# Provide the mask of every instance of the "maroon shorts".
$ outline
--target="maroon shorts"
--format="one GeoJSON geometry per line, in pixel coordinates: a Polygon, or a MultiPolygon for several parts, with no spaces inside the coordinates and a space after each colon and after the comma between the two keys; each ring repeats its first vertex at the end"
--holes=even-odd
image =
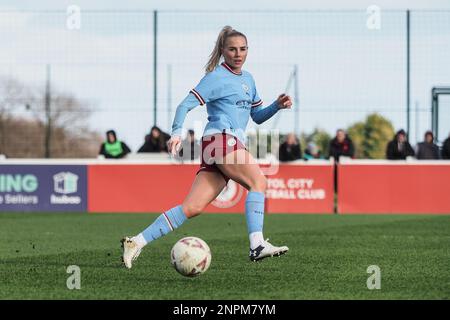
{"type": "Polygon", "coordinates": [[[201,156],[201,163],[200,168],[197,172],[197,174],[202,171],[217,172],[221,174],[224,178],[227,183],[231,179],[219,170],[216,164],[222,162],[223,157],[234,151],[241,149],[246,149],[240,140],[232,135],[224,133],[218,133],[216,134],[202,137],[201,148],[202,149],[201,156]]]}

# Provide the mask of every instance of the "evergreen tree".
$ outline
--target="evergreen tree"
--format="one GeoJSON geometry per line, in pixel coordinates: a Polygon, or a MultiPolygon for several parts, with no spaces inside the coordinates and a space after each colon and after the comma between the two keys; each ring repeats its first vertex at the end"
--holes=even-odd
{"type": "Polygon", "coordinates": [[[392,124],[389,120],[378,114],[374,113],[369,115],[363,122],[358,122],[349,127],[347,131],[348,135],[353,141],[355,148],[355,157],[357,158],[380,159],[385,158],[386,145],[391,140],[394,135],[394,129],[392,124]]]}

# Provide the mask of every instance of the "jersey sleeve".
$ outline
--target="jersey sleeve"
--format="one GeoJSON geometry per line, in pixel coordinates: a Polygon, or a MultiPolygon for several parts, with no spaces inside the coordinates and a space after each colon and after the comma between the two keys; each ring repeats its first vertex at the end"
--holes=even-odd
{"type": "Polygon", "coordinates": [[[260,124],[268,120],[279,111],[278,102],[276,101],[275,100],[272,104],[266,107],[263,107],[262,104],[256,107],[252,107],[250,115],[255,123],[260,124]]]}
{"type": "Polygon", "coordinates": [[[263,103],[263,102],[258,93],[256,87],[254,87],[254,92],[252,104],[252,108],[258,107],[262,105],[263,103]]]}
{"type": "Polygon", "coordinates": [[[263,102],[258,93],[255,82],[252,76],[253,91],[252,104],[252,108],[261,106],[263,103],[263,102]]]}
{"type": "Polygon", "coordinates": [[[205,105],[206,103],[211,101],[215,99],[216,89],[215,87],[217,83],[218,82],[214,80],[215,76],[211,74],[213,73],[207,73],[201,80],[190,92],[198,101],[200,105],[205,105]]]}
{"type": "Polygon", "coordinates": [[[218,82],[215,75],[211,73],[207,73],[193,89],[191,89],[189,93],[182,102],[178,105],[175,116],[172,126],[172,135],[181,135],[182,128],[183,124],[188,112],[200,105],[205,105],[205,104],[218,98],[218,94],[220,94],[218,87],[218,82]]]}
{"type": "Polygon", "coordinates": [[[193,94],[189,93],[177,107],[174,119],[172,125],[172,130],[171,134],[172,136],[176,135],[180,136],[181,135],[182,127],[188,112],[190,111],[199,105],[199,101],[197,99],[193,94]]]}

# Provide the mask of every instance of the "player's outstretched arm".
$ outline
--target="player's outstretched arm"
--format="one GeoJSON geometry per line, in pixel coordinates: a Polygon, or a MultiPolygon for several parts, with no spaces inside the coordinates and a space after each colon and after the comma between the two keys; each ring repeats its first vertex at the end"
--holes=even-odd
{"type": "Polygon", "coordinates": [[[186,97],[177,107],[175,115],[172,126],[172,131],[171,135],[173,136],[176,135],[180,136],[183,124],[186,117],[187,113],[199,105],[199,102],[195,96],[191,93],[189,93],[186,97]]]}
{"type": "Polygon", "coordinates": [[[186,117],[187,113],[199,105],[198,99],[190,92],[186,97],[177,107],[175,115],[172,126],[171,139],[167,142],[168,146],[168,150],[172,155],[176,154],[181,146],[181,135],[182,127],[186,117]]]}
{"type": "Polygon", "coordinates": [[[283,109],[292,108],[292,101],[291,97],[285,94],[281,94],[270,106],[266,107],[253,107],[251,110],[251,116],[253,120],[258,124],[265,122],[278,112],[278,110],[283,109]]]}

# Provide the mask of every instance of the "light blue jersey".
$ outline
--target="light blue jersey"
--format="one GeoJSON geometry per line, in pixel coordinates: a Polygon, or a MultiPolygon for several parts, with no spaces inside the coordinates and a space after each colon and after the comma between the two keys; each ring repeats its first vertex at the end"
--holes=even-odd
{"type": "Polygon", "coordinates": [[[266,108],[262,107],[263,103],[258,94],[253,77],[249,72],[243,71],[239,73],[234,72],[227,64],[223,63],[216,67],[213,71],[206,74],[195,88],[191,90],[188,95],[177,108],[172,127],[172,135],[181,135],[182,126],[188,112],[199,105],[206,105],[208,116],[208,122],[204,131],[203,136],[225,132],[237,137],[241,142],[245,144],[246,137],[245,132],[250,115],[258,125],[269,119],[280,109],[276,101],[266,108]]]}

